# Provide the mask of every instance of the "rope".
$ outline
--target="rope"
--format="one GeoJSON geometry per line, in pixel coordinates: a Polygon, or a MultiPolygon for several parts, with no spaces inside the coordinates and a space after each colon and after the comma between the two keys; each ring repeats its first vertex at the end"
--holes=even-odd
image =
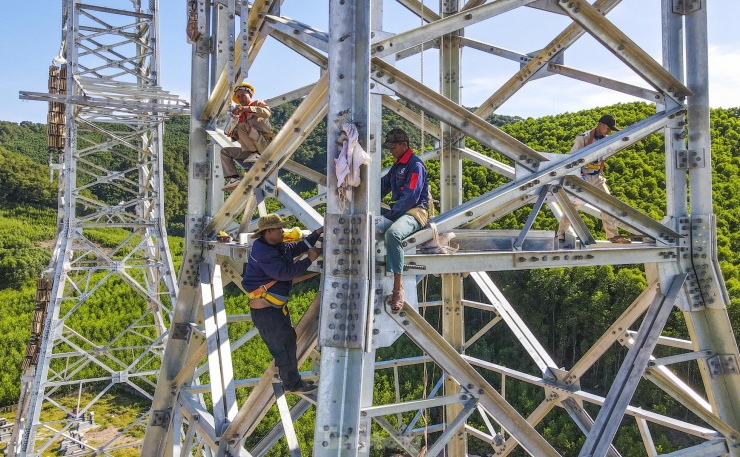
{"type": "Polygon", "coordinates": [[[435,223],[429,220],[428,225],[432,232],[433,239],[438,248],[444,251],[445,254],[452,254],[458,251],[459,247],[455,247],[451,246],[451,243],[447,245],[442,245],[439,239],[438,229],[435,223]]]}
{"type": "MultiPolygon", "coordinates": [[[[420,109],[421,120],[420,131],[420,153],[423,154],[425,149],[425,113],[423,109],[420,109]]],[[[427,411],[422,415],[424,423],[424,445],[419,456],[425,455],[428,448],[429,437],[428,436],[428,428],[427,411]]],[[[423,365],[423,398],[427,399],[428,393],[428,365],[425,361],[423,365]]],[[[420,46],[420,81],[423,86],[424,83],[424,43],[422,42],[420,46]]],[[[424,284],[422,297],[424,306],[422,315],[425,319],[426,311],[428,276],[424,276],[424,284]]],[[[424,0],[421,0],[420,7],[420,27],[424,27],[424,0]]]]}

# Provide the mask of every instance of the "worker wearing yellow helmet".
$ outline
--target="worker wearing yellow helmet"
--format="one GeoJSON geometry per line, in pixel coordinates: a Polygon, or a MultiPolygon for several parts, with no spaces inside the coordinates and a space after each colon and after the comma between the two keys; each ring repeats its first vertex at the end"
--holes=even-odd
{"type": "Polygon", "coordinates": [[[226,147],[221,150],[221,159],[224,177],[228,180],[222,191],[232,190],[237,187],[243,174],[237,170],[235,161],[243,162],[252,159],[258,158],[272,139],[273,134],[269,119],[271,115],[271,111],[265,102],[259,100],[251,99],[255,91],[253,86],[245,81],[233,88],[232,101],[237,104],[231,110],[232,122],[236,123],[236,127],[230,133],[231,139],[239,143],[238,147],[226,147]]]}

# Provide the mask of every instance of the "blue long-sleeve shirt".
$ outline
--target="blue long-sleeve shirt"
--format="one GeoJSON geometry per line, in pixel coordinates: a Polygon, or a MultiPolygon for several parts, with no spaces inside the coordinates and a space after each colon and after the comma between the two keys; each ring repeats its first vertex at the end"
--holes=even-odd
{"type": "Polygon", "coordinates": [[[381,198],[390,192],[394,202],[391,206],[391,210],[384,217],[394,221],[414,207],[421,207],[428,210],[428,186],[427,171],[422,161],[414,153],[410,147],[403,156],[395,162],[389,171],[381,180],[381,198]]]}
{"type": "Polygon", "coordinates": [[[270,294],[287,298],[292,285],[292,280],[302,275],[313,262],[307,257],[296,262],[292,261],[295,257],[307,251],[316,243],[320,235],[315,231],[303,240],[295,242],[282,242],[275,245],[268,244],[263,238],[256,239],[252,246],[243,278],[242,283],[246,291],[250,292],[277,279],[275,284],[269,288],[270,294]]]}

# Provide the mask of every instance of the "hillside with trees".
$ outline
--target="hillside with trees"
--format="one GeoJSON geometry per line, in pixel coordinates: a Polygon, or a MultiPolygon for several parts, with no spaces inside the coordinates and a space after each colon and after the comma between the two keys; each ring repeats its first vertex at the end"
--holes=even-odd
{"type": "MultiPolygon", "coordinates": [[[[6,350],[0,353],[0,364],[6,368],[0,375],[0,407],[17,402],[21,360],[30,334],[29,328],[34,302],[35,280],[50,258],[50,247],[56,231],[57,183],[50,182],[44,124],[0,122],[0,249],[0,327],[6,350]]],[[[498,285],[556,361],[568,367],[585,352],[587,343],[593,341],[645,287],[645,277],[641,266],[623,265],[494,273],[498,285]]],[[[740,120],[737,109],[714,109],[711,113],[714,209],[717,219],[718,255],[731,301],[728,310],[737,338],[740,332],[740,120]]],[[[659,221],[665,214],[665,158],[662,135],[654,134],[607,160],[606,174],[612,194],[659,221]]],[[[488,120],[538,151],[568,153],[575,136],[593,127],[603,113],[612,113],[623,128],[655,113],[654,105],[629,103],[533,119],[498,117],[488,120]]],[[[164,140],[165,206],[169,235],[182,235],[187,204],[188,142],[188,117],[178,115],[166,122],[164,140]]],[[[116,315],[123,319],[130,306],[141,306],[113,282],[105,291],[106,301],[89,307],[91,315],[76,318],[98,322],[102,338],[116,333],[116,315]],[[106,310],[112,310],[109,323],[99,323],[106,310]]],[[[506,332],[492,332],[470,348],[468,354],[511,366],[522,357],[515,348],[516,336],[506,332]]],[[[559,448],[573,450],[563,455],[576,455],[584,437],[566,414],[554,413],[539,427],[559,448]]],[[[472,199],[505,183],[506,179],[466,160],[463,179],[464,199],[472,199]]],[[[321,123],[292,158],[318,171],[326,172],[325,144],[326,124],[321,123]]],[[[256,376],[269,362],[269,354],[258,338],[234,354],[235,370],[239,376],[256,376]]],[[[588,374],[590,385],[603,386],[605,394],[619,366],[625,351],[615,350],[588,374]]],[[[537,405],[541,394],[522,384],[507,384],[507,399],[527,410],[537,405]]],[[[642,407],[671,412],[678,405],[651,389],[636,392],[634,403],[642,407]]],[[[621,429],[616,442],[623,455],[640,455],[631,451],[641,445],[638,430],[631,425],[621,429]]],[[[401,398],[419,394],[418,380],[424,376],[423,367],[403,371],[401,398]]],[[[384,130],[401,125],[408,130],[413,148],[421,146],[421,132],[391,113],[384,114],[384,130]]],[[[530,212],[526,207],[491,224],[489,228],[512,229],[521,228],[530,212]]],[[[303,310],[313,297],[317,281],[302,284],[292,302],[297,311],[303,310]]],[[[378,399],[390,399],[394,395],[392,377],[382,373],[376,375],[375,393],[378,399]]],[[[233,288],[227,288],[226,306],[234,312],[246,312],[246,298],[233,288]]],[[[420,355],[418,348],[404,341],[379,355],[402,357],[420,355]]],[[[295,109],[296,104],[287,104],[273,109],[273,125],[277,131],[295,109]]],[[[556,230],[557,220],[545,209],[536,218],[533,229],[556,230]]],[[[283,171],[282,178],[302,192],[314,192],[312,184],[283,171]]],[[[300,421],[298,433],[304,447],[313,437],[304,424],[312,419],[311,412],[300,421]]],[[[668,322],[665,332],[680,334],[686,329],[679,313],[668,322]]],[[[438,198],[439,164],[435,161],[428,164],[434,195],[438,198]]],[[[506,162],[504,158],[468,138],[466,146],[506,162]]],[[[654,437],[660,453],[672,451],[668,438],[657,433],[654,437]]],[[[598,236],[604,237],[600,219],[584,216],[587,224],[598,236]]],[[[170,241],[174,255],[182,255],[183,239],[172,236],[170,241]]],[[[465,318],[470,322],[488,318],[482,311],[468,310],[465,318]]],[[[228,329],[232,335],[241,335],[252,324],[238,323],[228,329]]],[[[466,281],[466,298],[483,301],[476,289],[466,281]]],[[[429,300],[434,300],[438,278],[428,278],[429,300]]],[[[436,309],[430,308],[426,315],[429,322],[439,323],[436,309]]],[[[681,375],[698,380],[698,371],[681,375]]],[[[422,142],[428,150],[433,143],[429,137],[422,142]]],[[[484,455],[488,449],[472,449],[484,455]]],[[[501,379],[489,379],[495,386],[501,379]]]]}

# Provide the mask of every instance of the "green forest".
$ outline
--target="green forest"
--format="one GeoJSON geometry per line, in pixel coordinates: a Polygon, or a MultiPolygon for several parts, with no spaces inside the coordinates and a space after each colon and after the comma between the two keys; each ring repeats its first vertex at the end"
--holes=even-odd
{"type": "MultiPolygon", "coordinates": [[[[0,327],[5,349],[0,355],[0,407],[14,405],[18,398],[20,367],[29,337],[36,280],[49,261],[57,222],[57,183],[50,180],[45,124],[0,122],[0,313],[0,327]]],[[[642,265],[623,265],[493,273],[497,284],[560,366],[570,367],[646,286],[642,265]]],[[[717,220],[718,255],[731,302],[728,311],[737,339],[740,329],[740,127],[738,109],[713,109],[711,113],[714,210],[717,220]]],[[[612,194],[659,221],[665,214],[665,156],[662,136],[655,133],[607,160],[606,176],[612,194]]],[[[642,103],[627,103],[534,119],[494,116],[487,120],[538,151],[568,153],[575,136],[592,128],[603,113],[612,113],[623,128],[655,113],[655,106],[642,103]]],[[[164,139],[165,209],[170,243],[177,267],[183,246],[184,223],[187,203],[188,141],[189,118],[177,115],[166,122],[164,139]]],[[[105,299],[88,307],[91,316],[76,316],[82,321],[94,321],[101,338],[116,334],[131,304],[124,286],[111,281],[104,292],[105,299]]],[[[538,428],[566,456],[576,456],[585,438],[569,417],[556,408],[538,428]]],[[[522,357],[512,333],[492,333],[470,348],[467,354],[510,366],[522,357]]],[[[466,160],[463,179],[464,200],[472,199],[503,184],[507,179],[466,160]]],[[[237,377],[258,376],[271,359],[258,337],[233,355],[237,377]]],[[[321,123],[292,158],[318,171],[326,172],[326,123],[321,123]]],[[[590,385],[602,386],[605,394],[625,352],[615,351],[612,359],[607,358],[588,373],[590,385]]],[[[633,422],[619,430],[615,443],[623,456],[644,455],[640,434],[633,422]]],[[[530,411],[543,399],[527,385],[513,383],[507,386],[507,399],[524,411],[530,411]]],[[[675,402],[649,389],[636,392],[634,403],[642,407],[664,412],[677,408],[675,402]]],[[[431,137],[421,141],[421,132],[391,113],[384,113],[384,131],[400,125],[410,133],[412,148],[431,147],[431,137]]],[[[401,398],[419,398],[421,391],[417,381],[426,374],[420,366],[402,372],[401,398]]],[[[290,302],[299,317],[314,296],[317,280],[299,286],[290,302]]],[[[393,401],[392,373],[376,374],[375,394],[378,403],[393,401]]],[[[530,212],[524,208],[491,224],[488,229],[521,229],[530,212]]],[[[413,344],[403,339],[392,348],[380,352],[379,357],[404,357],[421,354],[413,344]]],[[[310,425],[314,414],[312,409],[298,423],[298,435],[305,451],[314,437],[310,425]]],[[[246,298],[233,288],[228,288],[226,303],[231,312],[247,312],[246,298]]],[[[316,191],[311,183],[284,171],[281,177],[305,195],[316,191]]],[[[555,230],[558,222],[547,209],[536,217],[533,229],[555,230]]],[[[279,128],[298,105],[288,104],[273,109],[273,127],[279,128]]],[[[664,334],[685,334],[685,324],[680,313],[673,313],[664,334]]],[[[439,162],[428,163],[433,195],[439,197],[439,162]]],[[[664,433],[653,436],[660,454],[672,451],[674,446],[664,433]]],[[[600,219],[584,216],[587,224],[597,237],[604,237],[600,219]]],[[[480,310],[467,310],[465,322],[483,321],[491,317],[480,310]]],[[[507,161],[468,138],[466,146],[503,161],[507,161]]],[[[232,336],[243,334],[252,324],[238,323],[228,327],[232,336]]],[[[466,299],[484,301],[466,281],[466,299]]],[[[471,452],[485,455],[491,447],[473,445],[471,452]]],[[[429,322],[440,322],[433,307],[426,312],[429,322]]],[[[437,290],[438,278],[428,278],[429,291],[437,290]]],[[[698,380],[697,371],[681,374],[698,380]]],[[[487,374],[495,387],[501,379],[487,374]]],[[[469,337],[481,326],[471,325],[469,337]]],[[[521,370],[531,370],[524,360],[521,370]]],[[[386,153],[384,166],[392,160],[386,153]]],[[[438,299],[431,291],[428,300],[438,299]]]]}

